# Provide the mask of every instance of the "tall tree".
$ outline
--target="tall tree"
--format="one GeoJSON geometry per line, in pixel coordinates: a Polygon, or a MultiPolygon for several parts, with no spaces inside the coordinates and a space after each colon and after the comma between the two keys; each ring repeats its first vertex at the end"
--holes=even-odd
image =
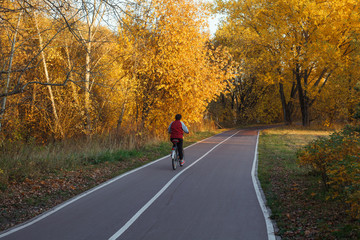
{"type": "MultiPolygon", "coordinates": [[[[35,26],[38,37],[39,45],[39,49],[43,66],[46,82],[50,84],[52,82],[49,75],[47,63],[44,51],[43,39],[40,28],[39,29],[38,16],[35,10],[33,13],[35,26]]],[[[52,108],[52,110],[54,117],[55,127],[55,131],[59,131],[61,133],[61,137],[64,138],[64,133],[61,126],[55,101],[52,87],[51,85],[47,85],[48,90],[52,108]]]]}
{"type": "MultiPolygon", "coordinates": [[[[11,49],[7,60],[4,61],[2,73],[6,73],[6,75],[4,87],[3,91],[4,95],[1,100],[0,119],[0,132],[2,128],[2,122],[4,114],[6,109],[7,95],[9,91],[11,77],[13,61],[15,50],[15,45],[17,40],[17,36],[19,29],[21,19],[23,14],[23,10],[20,10],[18,14],[18,18],[15,29],[14,30],[11,37],[11,35],[10,34],[9,39],[11,39],[11,49]]],[[[8,30],[11,30],[9,29],[8,29],[7,32],[13,32],[8,30]]],[[[0,79],[2,79],[2,75],[1,73],[1,77],[0,79]]]]}
{"type": "MultiPolygon", "coordinates": [[[[218,10],[226,13],[228,22],[223,25],[238,34],[242,34],[241,38],[246,38],[251,48],[262,48],[264,54],[259,59],[274,63],[268,70],[279,84],[284,114],[291,109],[292,103],[285,101],[285,95],[282,89],[287,89],[290,101],[294,98],[296,89],[301,111],[303,126],[309,126],[311,118],[311,113],[310,109],[328,82],[335,81],[334,73],[340,71],[346,66],[348,57],[354,47],[352,40],[359,28],[358,14],[360,5],[357,1],[347,0],[341,1],[337,0],[323,1],[304,0],[300,1],[290,0],[278,0],[274,1],[262,0],[228,1],[217,0],[218,10]],[[268,58],[263,56],[272,56],[268,58]]],[[[238,45],[239,51],[244,48],[238,45]]]]}
{"type": "Polygon", "coordinates": [[[205,32],[208,12],[205,6],[195,1],[182,0],[172,1],[149,0],[127,1],[108,0],[84,1],[63,0],[59,1],[29,1],[4,1],[7,5],[0,6],[0,17],[2,21],[0,36],[1,89],[0,96],[3,100],[1,117],[3,125],[1,135],[18,139],[44,141],[80,135],[90,135],[118,129],[142,130],[163,134],[169,121],[179,112],[185,115],[189,123],[201,121],[208,102],[223,90],[225,75],[231,73],[227,68],[227,54],[209,47],[209,34],[205,32]],[[119,22],[118,31],[112,24],[112,16],[119,22]]]}
{"type": "Polygon", "coordinates": [[[154,1],[149,2],[149,7],[133,9],[131,15],[138,14],[139,18],[132,18],[125,22],[121,32],[119,42],[125,44],[124,49],[127,53],[123,53],[126,70],[135,82],[135,99],[134,114],[140,128],[156,129],[160,126],[162,130],[177,112],[182,112],[191,122],[200,121],[207,104],[221,90],[223,85],[224,73],[219,64],[212,64],[208,56],[206,45],[209,35],[205,31],[207,11],[204,6],[193,1],[178,0],[174,1],[154,1]]]}

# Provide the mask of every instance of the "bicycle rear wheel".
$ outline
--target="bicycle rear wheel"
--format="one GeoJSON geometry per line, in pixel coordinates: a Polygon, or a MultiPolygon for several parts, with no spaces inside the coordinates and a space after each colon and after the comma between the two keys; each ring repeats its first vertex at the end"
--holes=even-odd
{"type": "Polygon", "coordinates": [[[176,170],[178,162],[177,158],[178,160],[178,158],[176,149],[172,150],[171,156],[172,160],[172,166],[173,170],[176,170]]]}

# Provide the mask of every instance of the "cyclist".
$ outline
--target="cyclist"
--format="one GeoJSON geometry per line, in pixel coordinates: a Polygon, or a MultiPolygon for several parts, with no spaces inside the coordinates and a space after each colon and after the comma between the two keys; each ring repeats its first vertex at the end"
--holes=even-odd
{"type": "Polygon", "coordinates": [[[178,139],[177,145],[179,153],[180,162],[180,166],[184,166],[182,165],[186,162],[183,159],[183,134],[184,132],[188,134],[190,132],[189,131],[185,124],[181,121],[180,121],[182,117],[181,114],[176,114],[175,119],[169,126],[168,129],[169,134],[170,132],[170,140],[172,143],[173,139],[178,139]]]}

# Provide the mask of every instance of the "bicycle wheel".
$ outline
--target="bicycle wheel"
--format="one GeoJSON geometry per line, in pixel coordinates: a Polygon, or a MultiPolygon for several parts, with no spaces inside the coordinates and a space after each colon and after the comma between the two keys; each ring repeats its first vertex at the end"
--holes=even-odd
{"type": "Polygon", "coordinates": [[[172,160],[172,166],[173,170],[176,170],[178,161],[178,158],[176,149],[172,150],[171,156],[172,160]]]}

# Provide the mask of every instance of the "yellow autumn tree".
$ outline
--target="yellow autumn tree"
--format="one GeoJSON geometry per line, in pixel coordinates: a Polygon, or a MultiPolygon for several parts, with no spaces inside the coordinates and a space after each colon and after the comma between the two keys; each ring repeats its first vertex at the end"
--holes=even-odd
{"type": "Polygon", "coordinates": [[[206,31],[206,17],[208,12],[204,5],[195,1],[187,1],[181,0],[169,1],[151,1],[151,8],[143,5],[142,12],[131,12],[130,17],[122,23],[122,28],[119,34],[119,43],[123,49],[124,67],[133,82],[134,90],[134,100],[131,106],[132,110],[131,114],[137,123],[138,130],[148,129],[163,133],[169,123],[174,117],[176,113],[184,114],[184,119],[189,124],[201,121],[207,105],[222,90],[225,73],[222,60],[215,61],[210,59],[207,44],[210,35],[206,31]]]}
{"type": "Polygon", "coordinates": [[[42,128],[42,132],[49,131],[55,135],[63,135],[57,110],[54,90],[52,85],[59,85],[49,74],[49,67],[45,50],[46,46],[50,45],[49,35],[59,33],[60,29],[54,30],[51,26],[50,19],[43,18],[37,9],[41,9],[41,5],[29,2],[15,1],[8,1],[6,7],[8,12],[6,17],[8,21],[2,25],[4,31],[0,31],[7,35],[10,43],[1,44],[1,48],[4,53],[2,60],[7,69],[2,73],[1,80],[6,73],[6,83],[2,92],[2,113],[7,133],[20,139],[26,139],[33,136],[29,133],[37,127],[42,128]],[[36,99],[41,99],[44,104],[40,105],[35,104],[36,99]],[[45,32],[39,25],[47,27],[45,32]],[[47,87],[37,87],[38,85],[47,87]]]}
{"type": "Polygon", "coordinates": [[[277,0],[273,1],[263,0],[228,1],[217,0],[218,11],[225,13],[227,18],[219,35],[224,35],[233,46],[235,54],[259,50],[255,53],[260,53],[254,62],[256,65],[260,64],[269,66],[267,72],[271,80],[278,84],[284,115],[287,115],[294,104],[295,96],[298,100],[303,125],[309,125],[312,118],[310,108],[323,92],[327,85],[334,83],[348,65],[351,52],[357,47],[353,42],[357,35],[359,28],[359,17],[358,12],[360,4],[356,1],[350,0],[335,0],[325,1],[303,0],[277,0]],[[240,45],[237,43],[245,43],[240,45]]]}
{"type": "Polygon", "coordinates": [[[223,90],[225,76],[229,74],[227,54],[221,50],[212,47],[206,29],[208,10],[206,5],[195,1],[135,1],[130,4],[115,5],[115,1],[3,1],[4,5],[9,11],[0,12],[2,19],[6,19],[1,27],[0,37],[1,65],[1,104],[0,119],[2,134],[11,139],[47,141],[51,139],[61,139],[84,135],[102,134],[114,129],[138,132],[149,130],[162,135],[176,113],[182,113],[188,124],[201,121],[208,103],[223,90]],[[119,19],[118,31],[106,25],[111,17],[119,19]]]}
{"type": "Polygon", "coordinates": [[[251,123],[249,122],[269,122],[278,120],[280,102],[275,96],[277,90],[274,84],[274,79],[278,77],[276,72],[270,71],[276,67],[276,56],[262,47],[262,39],[257,38],[254,34],[243,29],[241,31],[239,26],[233,22],[228,22],[224,21],[220,29],[216,33],[214,40],[217,45],[224,46],[228,49],[232,56],[236,66],[235,71],[236,76],[228,80],[228,87],[225,95],[218,100],[218,104],[227,109],[225,112],[226,116],[221,119],[224,125],[251,123]]]}
{"type": "Polygon", "coordinates": [[[1,72],[1,89],[1,121],[5,137],[26,140],[35,138],[41,141],[46,141],[53,138],[58,139],[68,138],[82,134],[101,133],[115,125],[111,122],[112,112],[109,107],[113,102],[109,93],[117,83],[111,76],[119,67],[114,65],[114,60],[111,56],[112,46],[115,42],[115,33],[101,25],[96,25],[91,33],[91,52],[86,55],[88,45],[83,44],[83,38],[86,28],[83,20],[86,16],[79,15],[78,6],[74,2],[70,1],[65,4],[50,2],[28,1],[6,1],[3,6],[7,9],[0,17],[7,20],[1,27],[1,61],[3,68],[1,72]],[[52,17],[51,13],[57,13],[59,17],[52,17]]]}

